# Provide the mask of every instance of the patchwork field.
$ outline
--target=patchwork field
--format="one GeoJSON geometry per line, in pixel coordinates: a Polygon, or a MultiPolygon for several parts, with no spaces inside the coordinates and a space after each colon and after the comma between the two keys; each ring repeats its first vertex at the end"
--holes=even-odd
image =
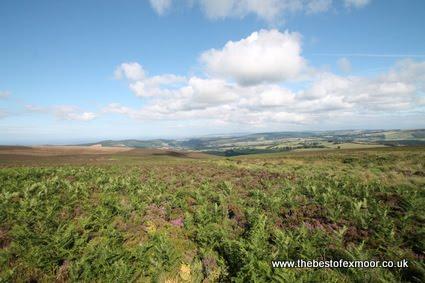
{"type": "Polygon", "coordinates": [[[368,149],[345,149],[248,155],[229,158],[215,157],[200,153],[188,153],[155,149],[121,149],[114,151],[93,148],[2,148],[0,153],[0,281],[37,282],[151,282],[352,282],[425,282],[425,147],[388,147],[368,149]],[[272,269],[271,260],[298,260],[318,260],[409,260],[409,268],[328,269],[272,269]]]}

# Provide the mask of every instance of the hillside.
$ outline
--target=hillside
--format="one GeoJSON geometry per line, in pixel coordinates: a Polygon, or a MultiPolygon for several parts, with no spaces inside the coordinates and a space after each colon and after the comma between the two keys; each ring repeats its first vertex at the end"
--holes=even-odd
{"type": "Polygon", "coordinates": [[[174,140],[170,139],[138,140],[134,139],[128,140],[108,140],[84,145],[90,145],[101,144],[102,146],[119,147],[155,148],[198,151],[202,151],[218,155],[224,155],[228,156],[258,153],[269,153],[285,151],[313,149],[365,148],[386,146],[425,145],[425,129],[418,129],[416,130],[352,130],[330,131],[288,132],[259,133],[242,135],[228,136],[203,137],[184,139],[178,139],[174,140]]]}

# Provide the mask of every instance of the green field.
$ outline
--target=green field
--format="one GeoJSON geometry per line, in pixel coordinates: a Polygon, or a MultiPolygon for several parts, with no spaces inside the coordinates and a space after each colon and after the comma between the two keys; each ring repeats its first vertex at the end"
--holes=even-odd
{"type": "Polygon", "coordinates": [[[141,150],[105,155],[35,157],[18,155],[0,155],[0,282],[287,282],[425,282],[425,147],[402,147],[397,148],[352,149],[248,155],[230,158],[172,153],[145,153],[141,150]],[[409,260],[409,268],[328,269],[272,269],[271,260],[298,260],[318,260],[409,260]]]}

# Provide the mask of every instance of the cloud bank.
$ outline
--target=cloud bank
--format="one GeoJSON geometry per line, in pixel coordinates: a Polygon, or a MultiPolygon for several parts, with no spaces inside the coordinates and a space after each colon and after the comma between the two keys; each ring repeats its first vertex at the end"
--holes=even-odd
{"type": "MultiPolygon", "coordinates": [[[[425,62],[409,60],[401,60],[386,72],[372,77],[341,75],[318,70],[308,64],[302,53],[301,35],[287,31],[283,32],[273,29],[258,31],[238,41],[230,41],[221,48],[208,50],[202,53],[199,59],[205,75],[187,77],[171,74],[147,76],[141,64],[136,62],[129,62],[119,65],[115,71],[117,79],[127,79],[129,89],[143,100],[143,107],[137,108],[122,105],[117,102],[111,103],[102,109],[104,113],[114,113],[145,121],[205,121],[220,125],[248,125],[261,127],[293,125],[310,125],[356,117],[382,117],[423,111],[424,102],[423,95],[425,88],[425,62]],[[289,86],[297,84],[296,88],[289,86]]],[[[338,63],[341,69],[348,73],[352,67],[347,58],[341,58],[338,63]]]]}

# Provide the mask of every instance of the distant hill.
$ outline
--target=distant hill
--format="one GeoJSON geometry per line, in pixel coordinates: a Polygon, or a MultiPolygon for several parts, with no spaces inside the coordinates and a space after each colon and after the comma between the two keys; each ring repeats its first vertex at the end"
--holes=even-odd
{"type": "Polygon", "coordinates": [[[393,146],[416,145],[425,145],[425,129],[407,130],[396,130],[350,130],[328,131],[282,132],[270,132],[239,135],[213,136],[175,140],[171,139],[163,139],[141,140],[134,139],[118,140],[105,140],[94,143],[82,144],[87,146],[98,145],[112,147],[157,148],[178,150],[201,151],[222,155],[235,155],[257,153],[267,153],[279,151],[284,151],[317,148],[328,148],[332,149],[368,146],[393,146]]]}
{"type": "Polygon", "coordinates": [[[99,144],[103,146],[114,147],[125,147],[146,148],[157,148],[170,147],[170,144],[173,144],[173,140],[158,139],[152,140],[141,140],[131,139],[128,139],[124,140],[106,140],[93,143],[82,144],[82,145],[89,146],[99,144]]]}

